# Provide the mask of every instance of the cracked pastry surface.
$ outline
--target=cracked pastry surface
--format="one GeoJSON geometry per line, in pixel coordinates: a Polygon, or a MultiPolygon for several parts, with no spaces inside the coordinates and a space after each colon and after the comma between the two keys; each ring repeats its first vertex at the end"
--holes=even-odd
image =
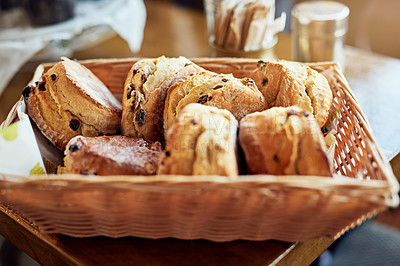
{"type": "Polygon", "coordinates": [[[216,74],[208,71],[199,73],[192,74],[181,80],[172,85],[168,91],[166,96],[163,116],[164,128],[164,133],[166,133],[168,129],[174,120],[177,114],[176,112],[176,108],[179,103],[179,101],[183,99],[190,91],[193,88],[200,85],[216,74]]]}
{"type": "Polygon", "coordinates": [[[244,152],[248,171],[251,174],[295,175],[305,175],[332,176],[326,153],[326,148],[322,133],[314,117],[297,106],[290,107],[274,107],[262,112],[258,112],[248,115],[240,121],[239,134],[239,142],[244,152]]]}
{"type": "Polygon", "coordinates": [[[295,62],[281,60],[276,62],[264,62],[260,61],[258,64],[258,71],[257,86],[264,96],[270,107],[278,106],[287,107],[297,105],[307,112],[314,115],[320,127],[324,125],[328,118],[332,104],[333,98],[332,92],[326,79],[323,75],[305,65],[295,62]]]}
{"type": "Polygon", "coordinates": [[[78,136],[70,140],[65,151],[64,166],[59,168],[59,173],[85,174],[106,175],[153,175],[157,173],[162,147],[159,142],[150,143],[144,140],[117,135],[115,136],[110,136],[88,137],[78,136]]]}
{"type": "Polygon", "coordinates": [[[28,113],[41,131],[56,147],[63,150],[70,139],[78,135],[91,136],[97,136],[103,134],[117,134],[119,130],[120,118],[122,109],[121,104],[111,93],[105,85],[88,69],[77,62],[62,57],[60,62],[56,64],[45,73],[35,87],[32,88],[29,94],[28,105],[28,113]]]}
{"type": "Polygon", "coordinates": [[[162,156],[160,167],[158,173],[163,174],[192,175],[211,175],[234,176],[238,176],[238,171],[236,147],[237,122],[233,115],[228,111],[209,106],[205,106],[197,103],[191,103],[184,108],[173,123],[169,129],[166,136],[166,149],[162,156]]]}
{"type": "Polygon", "coordinates": [[[122,104],[123,108],[121,126],[123,135],[139,138],[141,137],[147,140],[159,141],[163,141],[164,137],[163,126],[163,113],[165,97],[170,86],[180,79],[189,74],[204,70],[185,57],[173,58],[169,58],[162,56],[154,59],[143,59],[134,64],[127,76],[124,86],[123,102],[122,104]]]}
{"type": "Polygon", "coordinates": [[[203,105],[212,106],[230,111],[238,121],[246,115],[253,112],[267,109],[268,105],[264,97],[257,88],[254,81],[249,78],[239,79],[230,74],[217,74],[210,72],[198,72],[183,79],[174,84],[168,91],[165,102],[164,117],[164,130],[167,131],[174,119],[182,110],[187,105],[191,103],[198,103],[203,105]]]}

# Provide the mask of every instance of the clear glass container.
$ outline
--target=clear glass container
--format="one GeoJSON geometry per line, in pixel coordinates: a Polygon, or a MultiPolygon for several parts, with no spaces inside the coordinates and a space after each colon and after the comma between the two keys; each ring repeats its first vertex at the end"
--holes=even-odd
{"type": "Polygon", "coordinates": [[[256,1],[242,0],[233,0],[229,1],[217,0],[204,0],[204,10],[206,15],[207,25],[208,39],[211,57],[233,57],[254,58],[268,60],[276,59],[274,49],[277,42],[276,32],[273,31],[273,27],[275,14],[275,0],[256,1]]]}

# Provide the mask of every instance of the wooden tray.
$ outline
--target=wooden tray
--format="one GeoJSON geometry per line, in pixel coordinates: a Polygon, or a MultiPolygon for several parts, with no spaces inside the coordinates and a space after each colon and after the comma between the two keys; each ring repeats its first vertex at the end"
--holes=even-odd
{"type": "MultiPolygon", "coordinates": [[[[238,239],[257,240],[275,239],[285,241],[303,241],[324,236],[336,238],[352,227],[384,209],[398,205],[398,184],[387,160],[376,143],[369,125],[347,83],[336,64],[326,63],[309,65],[327,77],[334,96],[334,105],[338,113],[338,129],[334,160],[335,178],[305,176],[273,176],[269,175],[243,176],[234,181],[218,176],[155,176],[151,177],[133,176],[109,176],[105,177],[72,175],[14,176],[11,182],[8,175],[0,174],[0,200],[28,219],[46,233],[56,233],[79,237],[87,237],[101,235],[112,237],[133,236],[151,238],[173,237],[183,239],[196,239],[201,238],[217,241],[226,241],[238,239]]],[[[90,60],[81,62],[94,72],[120,100],[122,95],[124,80],[130,68],[137,58],[106,60],[90,60]]],[[[221,73],[232,73],[238,77],[252,77],[258,60],[223,58],[219,59],[193,58],[192,61],[209,70],[221,73]]],[[[53,64],[45,64],[38,67],[33,80],[37,80],[53,64]]],[[[15,109],[11,111],[3,126],[15,121],[15,109]]]]}

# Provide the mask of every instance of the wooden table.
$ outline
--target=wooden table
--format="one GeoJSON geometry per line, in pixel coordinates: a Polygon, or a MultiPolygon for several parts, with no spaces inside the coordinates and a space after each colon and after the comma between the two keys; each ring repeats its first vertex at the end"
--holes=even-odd
{"type": "MultiPolygon", "coordinates": [[[[289,243],[277,241],[263,241],[259,242],[245,241],[236,241],[225,243],[217,243],[204,240],[187,241],[172,239],[151,240],[131,237],[116,239],[101,237],[79,239],[60,235],[45,235],[23,218],[0,204],[0,234],[40,263],[45,265],[64,264],[91,264],[98,265],[112,264],[155,265],[263,265],[267,264],[292,265],[308,265],[324,251],[334,240],[323,238],[300,243],[289,243]]],[[[131,53],[127,45],[120,37],[116,36],[98,46],[85,51],[81,51],[74,54],[77,59],[138,56],[147,57],[156,57],[162,55],[170,56],[205,57],[209,55],[207,40],[205,17],[202,12],[175,6],[167,2],[146,1],[148,18],[141,52],[137,56],[131,53]]],[[[4,120],[6,115],[18,98],[22,89],[32,76],[35,65],[27,63],[16,75],[0,98],[0,120],[4,120]]],[[[275,51],[279,58],[290,59],[290,35],[281,35],[275,51]]],[[[361,53],[357,55],[357,50],[350,50],[353,54],[352,60],[361,59],[376,58],[372,55],[361,53]]],[[[399,170],[397,161],[395,158],[394,168],[399,170]]],[[[350,70],[356,67],[356,63],[352,62],[350,70]]],[[[352,79],[357,77],[347,76],[351,84],[352,79]]]]}

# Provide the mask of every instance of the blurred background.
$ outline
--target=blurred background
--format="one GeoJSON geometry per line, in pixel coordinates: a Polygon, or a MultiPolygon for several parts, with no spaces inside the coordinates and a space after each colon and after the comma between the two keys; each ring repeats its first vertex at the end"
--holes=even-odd
{"type": "MultiPolygon", "coordinates": [[[[346,39],[346,44],[373,52],[393,57],[400,58],[400,51],[399,47],[400,43],[400,18],[397,14],[398,10],[400,10],[400,1],[396,0],[365,0],[361,1],[357,0],[339,0],[336,2],[340,2],[348,6],[350,10],[349,21],[348,25],[349,27],[346,39]]],[[[305,2],[305,0],[299,0],[295,2],[305,2]]],[[[277,0],[277,3],[286,1],[277,0]]]]}
{"type": "MultiPolygon", "coordinates": [[[[0,96],[11,92],[2,92],[12,80],[16,72],[32,73],[36,66],[43,62],[53,62],[58,60],[60,56],[67,56],[77,59],[139,57],[153,57],[158,55],[195,57],[210,56],[208,48],[203,44],[207,42],[206,23],[203,0],[38,0],[0,0],[0,96]],[[173,40],[176,28],[181,29],[183,35],[189,36],[185,42],[177,44],[173,40]],[[191,32],[192,26],[183,23],[202,25],[202,30],[195,33],[191,32]],[[155,28],[161,23],[168,25],[163,32],[147,30],[155,28]],[[166,9],[171,9],[171,5],[179,16],[171,19],[166,9]]],[[[400,58],[400,17],[396,14],[400,8],[400,0],[337,0],[350,8],[350,13],[345,44],[390,57],[400,58]]],[[[291,22],[290,11],[295,4],[305,0],[276,0],[276,17],[286,11],[287,17],[285,30],[279,37],[284,38],[290,35],[291,30],[290,26],[291,22]]],[[[6,113],[11,108],[11,104],[0,100],[0,120],[4,120],[6,113]]],[[[278,54],[284,59],[291,59],[290,45],[282,48],[278,40],[277,49],[285,52],[278,54]]],[[[5,98],[15,98],[15,93],[11,96],[5,98]]]]}
{"type": "MultiPolygon", "coordinates": [[[[400,10],[400,1],[396,0],[337,0],[336,2],[342,3],[349,7],[350,11],[349,21],[348,25],[349,27],[346,38],[346,44],[373,52],[397,58],[400,58],[400,16],[398,16],[398,10],[400,10]]],[[[277,16],[283,11],[290,15],[290,9],[297,3],[314,1],[312,0],[275,0],[277,16]]],[[[188,0],[165,0],[163,1],[175,2],[182,5],[203,10],[203,1],[197,0],[192,1],[188,0]]],[[[290,23],[291,19],[288,15],[285,31],[290,33],[290,23]]],[[[152,2],[148,0],[144,2],[152,2]]]]}

